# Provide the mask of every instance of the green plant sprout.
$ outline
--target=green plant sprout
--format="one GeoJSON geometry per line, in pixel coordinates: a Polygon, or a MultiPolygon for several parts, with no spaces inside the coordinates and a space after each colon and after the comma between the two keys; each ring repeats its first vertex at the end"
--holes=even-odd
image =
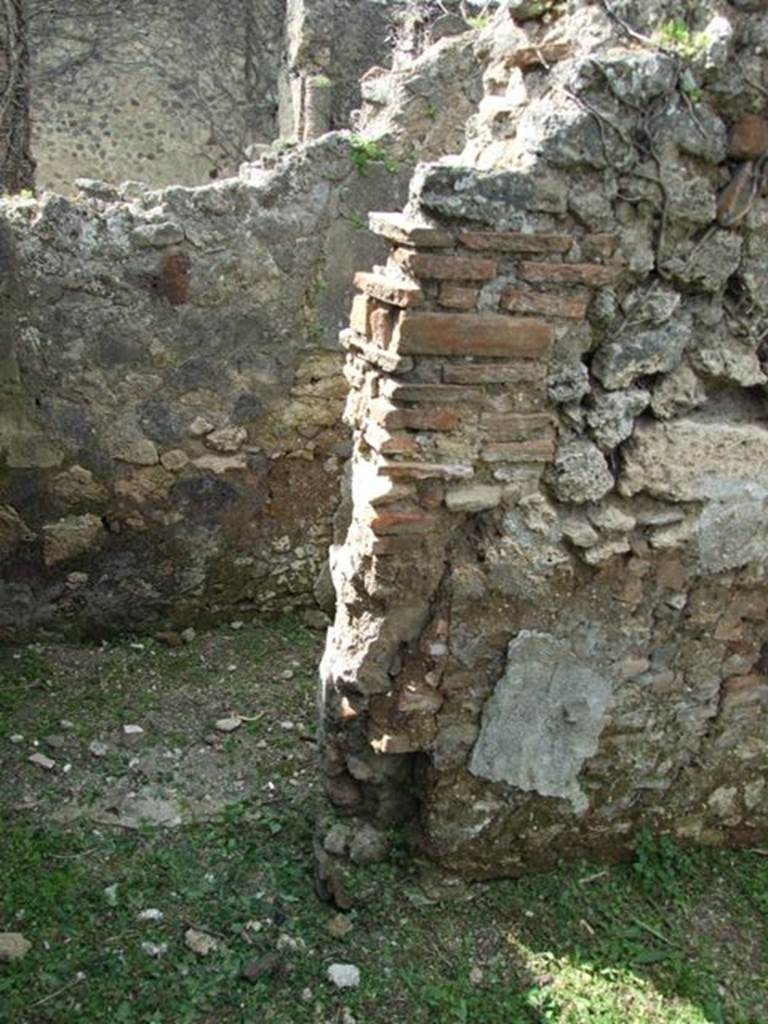
{"type": "Polygon", "coordinates": [[[382,163],[389,173],[395,173],[397,169],[397,163],[389,157],[383,147],[378,143],[355,134],[350,140],[351,158],[353,164],[360,174],[366,174],[370,163],[382,163]]]}

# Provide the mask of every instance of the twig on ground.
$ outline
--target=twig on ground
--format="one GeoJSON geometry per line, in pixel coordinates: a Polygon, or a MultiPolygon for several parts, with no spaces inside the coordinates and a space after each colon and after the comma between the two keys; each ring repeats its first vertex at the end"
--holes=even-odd
{"type": "Polygon", "coordinates": [[[608,875],[608,870],[601,870],[601,871],[583,878],[579,879],[579,885],[586,885],[598,880],[603,877],[608,875]]]}
{"type": "Polygon", "coordinates": [[[40,1006],[64,993],[66,991],[81,983],[85,979],[81,977],[78,977],[55,991],[40,999],[32,1003],[28,1004],[28,1009],[31,1009],[40,1006]]]}

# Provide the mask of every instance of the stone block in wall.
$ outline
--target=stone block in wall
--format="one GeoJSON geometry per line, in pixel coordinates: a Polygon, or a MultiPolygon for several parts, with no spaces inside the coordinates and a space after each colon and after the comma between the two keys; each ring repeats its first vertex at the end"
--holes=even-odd
{"type": "Polygon", "coordinates": [[[372,298],[399,307],[407,308],[419,305],[423,299],[423,293],[419,287],[404,282],[396,281],[378,274],[363,272],[357,272],[354,281],[356,286],[372,298]]]}
{"type": "Polygon", "coordinates": [[[757,498],[768,493],[768,430],[761,424],[718,422],[685,418],[670,422],[639,424],[625,450],[619,488],[621,493],[628,496],[644,491],[655,497],[674,501],[735,500],[752,495],[757,498]]]}
{"type": "Polygon", "coordinates": [[[515,442],[502,442],[486,444],[482,449],[481,457],[484,461],[491,462],[520,463],[537,462],[548,462],[553,460],[555,455],[555,445],[554,438],[543,438],[543,439],[515,442]]]}
{"type": "Polygon", "coordinates": [[[552,263],[529,261],[522,261],[520,265],[520,274],[525,280],[535,283],[572,284],[600,287],[609,286],[615,283],[618,279],[620,272],[618,268],[595,264],[584,264],[552,263]]]}
{"type": "Polygon", "coordinates": [[[411,313],[403,315],[396,326],[392,344],[398,352],[408,355],[494,356],[521,359],[545,359],[553,339],[552,327],[542,321],[531,319],[517,319],[492,313],[470,314],[427,313],[411,313]]]}
{"type": "Polygon", "coordinates": [[[433,532],[435,525],[435,517],[420,511],[380,511],[373,516],[370,522],[370,527],[375,534],[381,536],[396,535],[427,534],[433,532]]]}
{"type": "Polygon", "coordinates": [[[444,367],[444,378],[447,384],[481,385],[486,384],[508,384],[542,386],[546,377],[547,367],[542,363],[531,361],[518,361],[511,363],[447,363],[444,367]]]}
{"type": "Polygon", "coordinates": [[[551,435],[554,421],[551,413],[511,414],[496,414],[486,413],[481,416],[481,426],[497,441],[525,440],[545,434],[551,435]]]}
{"type": "Polygon", "coordinates": [[[416,431],[444,431],[456,429],[461,421],[459,414],[455,409],[445,408],[424,409],[420,408],[415,409],[398,407],[383,399],[376,399],[369,405],[369,415],[374,421],[390,429],[404,429],[416,431]]]}
{"type": "Polygon", "coordinates": [[[443,307],[459,311],[468,311],[476,309],[479,296],[479,292],[477,289],[451,285],[443,284],[440,289],[439,296],[439,304],[443,307]]]}
{"type": "Polygon", "coordinates": [[[90,514],[84,514],[79,516],[69,516],[47,525],[43,529],[43,543],[45,563],[49,566],[78,557],[93,548],[105,534],[104,526],[100,517],[90,514]]]}
{"type": "Polygon", "coordinates": [[[572,235],[508,232],[463,231],[459,233],[458,240],[464,247],[478,251],[488,250],[507,253],[537,253],[564,254],[570,250],[574,241],[572,235]]]}
{"type": "Polygon", "coordinates": [[[498,506],[501,501],[503,490],[501,485],[485,484],[479,483],[452,487],[446,491],[445,500],[447,508],[452,511],[469,513],[487,510],[498,506]]]}
{"type": "Polygon", "coordinates": [[[401,213],[386,213],[376,212],[369,214],[369,226],[371,231],[395,243],[417,247],[423,249],[431,249],[452,247],[454,243],[453,233],[443,229],[425,226],[414,222],[401,213]]]}
{"type": "Polygon", "coordinates": [[[393,256],[398,265],[417,279],[459,281],[488,281],[496,276],[497,262],[488,259],[454,255],[441,255],[422,252],[415,252],[402,248],[394,250],[393,256]]]}
{"type": "Polygon", "coordinates": [[[590,293],[582,290],[559,293],[539,292],[533,291],[529,288],[517,288],[509,287],[502,292],[500,303],[502,308],[514,313],[531,314],[542,316],[572,319],[584,319],[591,297],[590,293]]]}
{"type": "Polygon", "coordinates": [[[353,299],[349,320],[350,329],[366,337],[370,335],[370,316],[373,306],[369,296],[365,294],[358,294],[353,299]]]}
{"type": "Polygon", "coordinates": [[[576,811],[583,812],[589,804],[579,780],[579,774],[586,760],[596,753],[611,694],[611,685],[599,667],[580,658],[562,641],[548,634],[525,630],[511,640],[507,657],[507,669],[484,708],[480,735],[472,753],[470,771],[475,775],[541,795],[569,800],[576,811]]]}

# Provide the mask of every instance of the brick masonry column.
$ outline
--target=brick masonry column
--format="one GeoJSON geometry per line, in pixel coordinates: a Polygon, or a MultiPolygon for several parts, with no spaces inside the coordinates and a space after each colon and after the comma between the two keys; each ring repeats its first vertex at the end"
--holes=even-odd
{"type": "MultiPolygon", "coordinates": [[[[555,453],[555,422],[546,394],[547,365],[557,327],[584,318],[593,290],[615,279],[612,237],[592,235],[579,239],[579,262],[564,262],[576,240],[569,234],[470,231],[420,225],[399,214],[371,214],[370,227],[392,247],[388,266],[378,273],[358,273],[349,327],[341,333],[349,391],[345,417],[353,431],[352,520],[344,544],[332,552],[332,572],[338,603],[321,670],[325,793],[336,811],[387,825],[413,816],[419,802],[418,767],[436,734],[449,655],[450,607],[441,605],[440,590],[453,543],[470,517],[504,503],[506,492],[521,475],[538,477],[555,453]]],[[[342,904],[347,900],[337,867],[348,850],[333,829],[330,843],[318,838],[319,871],[328,894],[342,904]]]]}

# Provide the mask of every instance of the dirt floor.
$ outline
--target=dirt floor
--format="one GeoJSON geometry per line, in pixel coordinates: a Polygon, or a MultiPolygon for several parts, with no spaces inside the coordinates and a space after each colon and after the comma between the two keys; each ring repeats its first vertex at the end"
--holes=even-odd
{"type": "Polygon", "coordinates": [[[92,647],[51,642],[0,651],[0,932],[20,934],[30,945],[19,958],[5,963],[0,933],[0,1020],[4,1024],[233,1024],[327,1022],[346,1024],[528,1024],[536,1021],[569,1024],[766,1024],[768,1020],[768,851],[692,851],[641,835],[634,864],[614,867],[583,863],[525,881],[442,887],[440,900],[397,834],[393,862],[368,869],[361,882],[362,904],[344,916],[317,900],[313,891],[311,841],[316,810],[315,677],[323,636],[290,617],[267,623],[240,623],[195,636],[130,637],[92,647]],[[333,976],[358,983],[340,988],[333,976]]]}

